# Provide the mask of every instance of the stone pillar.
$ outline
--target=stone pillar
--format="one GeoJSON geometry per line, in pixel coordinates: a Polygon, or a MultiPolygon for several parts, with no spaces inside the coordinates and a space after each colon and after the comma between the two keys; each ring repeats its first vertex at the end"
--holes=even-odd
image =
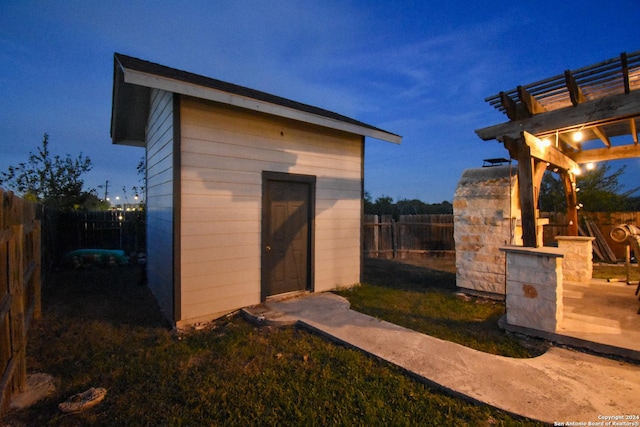
{"type": "Polygon", "coordinates": [[[592,243],[595,238],[591,237],[573,236],[555,236],[558,243],[558,247],[564,254],[562,266],[563,276],[563,280],[583,283],[587,283],[592,279],[593,265],[593,250],[592,243]]]}
{"type": "Polygon", "coordinates": [[[555,333],[562,319],[563,304],[562,299],[563,284],[562,261],[564,255],[560,249],[556,248],[543,247],[535,248],[508,246],[499,249],[506,253],[506,277],[506,298],[507,324],[555,333]]]}

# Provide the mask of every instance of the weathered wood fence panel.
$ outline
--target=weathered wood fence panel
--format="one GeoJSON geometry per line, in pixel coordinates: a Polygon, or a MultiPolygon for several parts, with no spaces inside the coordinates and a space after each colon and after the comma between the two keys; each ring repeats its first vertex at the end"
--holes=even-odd
{"type": "Polygon", "coordinates": [[[36,206],[0,189],[0,197],[2,204],[0,208],[0,374],[0,417],[7,411],[12,393],[24,391],[26,387],[26,347],[28,330],[32,319],[40,318],[41,312],[41,228],[40,221],[36,219],[36,206]]]}
{"type": "Polygon", "coordinates": [[[453,215],[447,214],[440,215],[401,215],[397,222],[389,215],[384,215],[380,218],[376,215],[365,215],[364,222],[364,256],[379,258],[402,258],[428,256],[455,256],[455,246],[453,236],[453,215]]]}
{"type": "MultiPolygon", "coordinates": [[[[453,215],[402,215],[395,222],[390,215],[364,215],[364,256],[380,258],[399,258],[427,256],[455,256],[455,247],[453,235],[453,215]]],[[[632,224],[640,227],[640,212],[581,212],[580,221],[582,225],[585,219],[594,221],[618,260],[624,260],[626,252],[625,245],[612,240],[609,234],[612,228],[619,224],[632,224]]],[[[562,235],[567,235],[568,221],[564,213],[543,213],[542,216],[550,219],[549,225],[544,226],[544,246],[556,246],[555,236],[562,235]]]]}
{"type": "MultiPolygon", "coordinates": [[[[640,227],[640,212],[581,212],[579,219],[580,224],[586,232],[583,221],[590,220],[594,221],[609,246],[612,250],[618,260],[624,260],[626,255],[626,249],[624,244],[613,241],[610,236],[611,229],[617,225],[622,224],[632,224],[640,227]]],[[[566,215],[563,213],[543,213],[542,216],[550,219],[549,224],[544,227],[544,245],[551,246],[555,245],[555,236],[567,234],[568,222],[566,215]]]]}

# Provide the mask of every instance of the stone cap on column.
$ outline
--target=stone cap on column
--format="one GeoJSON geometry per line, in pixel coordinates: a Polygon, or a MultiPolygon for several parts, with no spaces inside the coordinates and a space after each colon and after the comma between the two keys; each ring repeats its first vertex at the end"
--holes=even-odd
{"type": "Polygon", "coordinates": [[[544,256],[560,258],[564,257],[564,251],[554,247],[539,247],[535,248],[531,247],[515,246],[510,245],[499,248],[501,252],[509,253],[528,254],[536,256],[544,256]]]}
{"type": "Polygon", "coordinates": [[[580,236],[555,236],[555,240],[560,241],[568,241],[583,242],[594,241],[596,237],[580,236]]]}

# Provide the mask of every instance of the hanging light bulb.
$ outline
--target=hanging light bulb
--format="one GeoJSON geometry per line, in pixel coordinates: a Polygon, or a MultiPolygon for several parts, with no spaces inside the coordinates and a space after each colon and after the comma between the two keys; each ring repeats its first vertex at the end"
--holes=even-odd
{"type": "Polygon", "coordinates": [[[586,169],[589,170],[593,170],[595,168],[595,164],[591,162],[586,164],[586,169]]]}
{"type": "Polygon", "coordinates": [[[574,142],[578,142],[582,141],[583,137],[583,135],[582,131],[577,131],[573,133],[572,138],[574,142]]]}

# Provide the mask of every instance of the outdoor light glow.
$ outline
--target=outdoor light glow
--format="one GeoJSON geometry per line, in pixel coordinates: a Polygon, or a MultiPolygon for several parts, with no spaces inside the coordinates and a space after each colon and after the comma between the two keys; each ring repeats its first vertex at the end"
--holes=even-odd
{"type": "Polygon", "coordinates": [[[595,167],[594,163],[587,163],[586,165],[586,169],[589,170],[593,170],[595,167]]]}
{"type": "Polygon", "coordinates": [[[580,131],[574,132],[572,138],[574,142],[578,142],[582,141],[583,137],[583,133],[580,131]]]}
{"type": "Polygon", "coordinates": [[[575,176],[576,174],[576,176],[581,174],[581,172],[580,168],[576,167],[577,168],[573,168],[571,171],[575,176]]]}
{"type": "Polygon", "coordinates": [[[543,147],[547,147],[551,146],[551,141],[547,138],[543,138],[545,139],[540,140],[540,145],[543,147]]]}

